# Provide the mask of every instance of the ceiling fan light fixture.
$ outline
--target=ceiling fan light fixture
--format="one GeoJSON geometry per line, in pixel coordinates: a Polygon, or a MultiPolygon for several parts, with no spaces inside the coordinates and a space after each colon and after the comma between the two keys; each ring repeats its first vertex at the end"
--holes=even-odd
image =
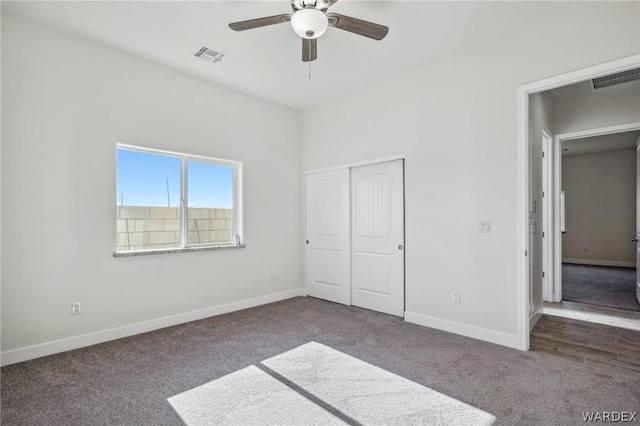
{"type": "Polygon", "coordinates": [[[328,8],[330,4],[330,0],[291,0],[291,4],[293,5],[295,10],[298,10],[303,8],[312,7],[318,9],[328,8]]]}
{"type": "Polygon", "coordinates": [[[307,8],[295,12],[291,18],[291,25],[296,34],[305,39],[312,39],[317,38],[324,34],[324,33],[328,27],[328,17],[321,11],[314,8],[307,8]]]}

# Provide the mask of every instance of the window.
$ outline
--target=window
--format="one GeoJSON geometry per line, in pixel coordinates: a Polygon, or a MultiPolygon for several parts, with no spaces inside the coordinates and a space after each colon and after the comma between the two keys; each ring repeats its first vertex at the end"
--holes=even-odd
{"type": "Polygon", "coordinates": [[[125,145],[117,145],[117,220],[116,253],[156,252],[179,251],[240,246],[242,230],[240,200],[241,163],[237,162],[147,149],[125,145]]]}

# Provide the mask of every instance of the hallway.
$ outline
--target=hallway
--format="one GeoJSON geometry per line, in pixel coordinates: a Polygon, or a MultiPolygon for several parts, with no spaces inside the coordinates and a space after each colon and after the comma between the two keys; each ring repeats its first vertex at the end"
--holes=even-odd
{"type": "Polygon", "coordinates": [[[640,312],[640,305],[637,300],[635,292],[636,280],[636,270],[632,268],[627,268],[570,264],[562,263],[562,300],[574,302],[640,312]]]}

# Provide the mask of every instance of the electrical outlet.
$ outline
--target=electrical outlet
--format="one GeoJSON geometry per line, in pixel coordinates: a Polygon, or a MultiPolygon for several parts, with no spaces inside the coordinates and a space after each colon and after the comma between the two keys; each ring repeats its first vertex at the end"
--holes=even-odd
{"type": "Polygon", "coordinates": [[[455,303],[460,303],[460,293],[458,292],[453,292],[452,295],[452,301],[455,303]]]}
{"type": "Polygon", "coordinates": [[[71,315],[76,315],[81,313],[81,303],[79,302],[75,302],[77,303],[72,303],[71,308],[71,315]]]}

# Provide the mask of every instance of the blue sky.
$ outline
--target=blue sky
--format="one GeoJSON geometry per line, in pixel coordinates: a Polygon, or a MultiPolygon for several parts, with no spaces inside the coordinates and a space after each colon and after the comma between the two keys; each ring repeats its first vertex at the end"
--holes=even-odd
{"type": "MultiPolygon", "coordinates": [[[[124,204],[130,206],[178,206],[180,198],[180,159],[176,157],[122,149],[118,149],[117,154],[118,167],[117,180],[117,204],[121,205],[121,198],[124,204]],[[169,193],[167,197],[167,186],[169,193]]],[[[188,195],[189,207],[222,208],[233,208],[233,169],[229,167],[189,161],[188,166],[188,195]]]]}

